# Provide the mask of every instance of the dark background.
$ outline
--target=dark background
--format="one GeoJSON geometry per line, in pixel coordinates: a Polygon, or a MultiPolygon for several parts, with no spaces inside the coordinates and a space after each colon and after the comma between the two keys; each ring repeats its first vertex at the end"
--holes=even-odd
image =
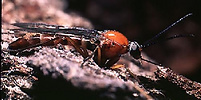
{"type": "Polygon", "coordinates": [[[171,67],[174,71],[184,75],[192,79],[200,82],[201,62],[201,16],[201,0],[170,0],[166,1],[156,0],[68,0],[65,12],[75,13],[80,15],[86,18],[91,21],[95,29],[100,30],[115,30],[119,31],[125,35],[130,41],[136,41],[140,44],[142,44],[147,40],[151,38],[164,29],[176,21],[180,18],[189,13],[193,13],[193,16],[190,16],[166,32],[161,38],[161,39],[172,36],[176,34],[195,34],[196,38],[181,38],[175,39],[157,44],[147,48],[143,50],[148,56],[160,63],[166,66],[171,67]]]}

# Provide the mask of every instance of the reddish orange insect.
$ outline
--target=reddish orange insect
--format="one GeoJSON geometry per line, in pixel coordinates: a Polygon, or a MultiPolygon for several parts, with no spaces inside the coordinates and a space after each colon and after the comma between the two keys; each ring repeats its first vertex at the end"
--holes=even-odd
{"type": "MultiPolygon", "coordinates": [[[[40,46],[56,45],[56,44],[60,43],[65,45],[68,44],[72,45],[85,59],[86,60],[92,57],[93,57],[94,61],[101,67],[104,67],[109,68],[113,65],[118,61],[122,54],[129,52],[132,57],[136,59],[140,59],[151,63],[157,65],[161,65],[156,63],[143,59],[141,55],[141,51],[142,49],[154,44],[158,42],[155,40],[169,29],[185,18],[193,14],[190,13],[181,18],[177,21],[158,34],[153,38],[149,40],[142,45],[140,45],[135,41],[131,42],[121,33],[117,31],[112,30],[100,31],[75,27],[70,27],[55,25],[51,25],[40,23],[17,23],[11,24],[18,27],[20,27],[20,29],[11,29],[14,31],[23,31],[33,33],[35,34],[27,38],[26,37],[20,38],[9,45],[9,49],[12,50],[18,51],[33,47],[40,46]],[[96,46],[92,51],[94,52],[90,55],[89,55],[85,47],[83,47],[81,43],[75,41],[89,41],[91,45],[95,45],[96,46]]],[[[167,40],[180,37],[193,36],[192,34],[188,35],[176,35],[172,37],[165,39],[167,40]]]]}

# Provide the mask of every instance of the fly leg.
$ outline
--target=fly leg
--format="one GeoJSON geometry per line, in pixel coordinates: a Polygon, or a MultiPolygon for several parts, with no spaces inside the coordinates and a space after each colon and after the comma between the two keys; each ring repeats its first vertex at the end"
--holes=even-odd
{"type": "Polygon", "coordinates": [[[107,68],[111,68],[111,69],[117,69],[117,68],[124,67],[124,65],[121,64],[115,64],[120,59],[120,56],[117,56],[110,59],[105,63],[105,65],[107,68]],[[114,64],[115,64],[115,65],[114,64]]]}
{"type": "Polygon", "coordinates": [[[79,45],[72,39],[70,37],[66,37],[67,41],[81,54],[83,58],[87,58],[89,56],[87,50],[79,45]]]}
{"type": "Polygon", "coordinates": [[[93,59],[94,59],[95,62],[101,67],[105,67],[106,69],[109,68],[115,69],[125,66],[123,65],[117,64],[119,65],[114,65],[120,58],[120,56],[116,56],[112,58],[108,58],[104,57],[104,54],[103,56],[102,51],[100,47],[98,45],[97,50],[95,49],[97,51],[94,51],[95,54],[93,59]]]}

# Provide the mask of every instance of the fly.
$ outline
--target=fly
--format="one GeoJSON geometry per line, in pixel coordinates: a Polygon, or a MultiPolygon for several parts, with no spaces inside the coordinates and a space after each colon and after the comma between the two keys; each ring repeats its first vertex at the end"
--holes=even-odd
{"type": "MultiPolygon", "coordinates": [[[[25,36],[11,43],[8,48],[12,51],[12,50],[17,51],[26,50],[24,49],[40,46],[46,46],[60,44],[58,43],[65,45],[72,45],[83,57],[85,62],[88,59],[93,58],[93,59],[100,67],[109,68],[117,68],[113,66],[119,59],[120,59],[121,55],[129,52],[129,53],[134,59],[138,59],[157,65],[162,65],[145,59],[141,56],[141,52],[143,49],[148,47],[159,42],[160,41],[156,41],[158,38],[168,30],[187,17],[193,14],[189,13],[172,24],[151,39],[147,41],[143,44],[141,45],[139,44],[135,41],[130,41],[121,33],[117,31],[113,30],[109,30],[99,31],[92,29],[88,29],[77,27],[71,27],[55,25],[51,25],[42,23],[17,23],[11,24],[20,28],[18,29],[10,29],[13,31],[18,32],[16,31],[23,32],[21,31],[27,32],[32,34],[32,35],[26,38],[25,36]],[[91,44],[96,46],[94,50],[92,50],[93,53],[89,55],[85,47],[84,47],[78,42],[76,41],[87,41],[91,44]]],[[[187,34],[189,35],[175,35],[171,37],[165,39],[165,41],[168,40],[181,37],[192,37],[195,35],[191,34],[187,34]]]]}

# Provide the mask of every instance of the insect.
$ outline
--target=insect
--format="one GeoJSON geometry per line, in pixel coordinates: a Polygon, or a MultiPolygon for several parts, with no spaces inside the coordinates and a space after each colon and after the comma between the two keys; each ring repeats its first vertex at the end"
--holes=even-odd
{"type": "MultiPolygon", "coordinates": [[[[139,59],[156,65],[161,65],[145,59],[141,56],[141,51],[145,48],[157,43],[158,43],[157,39],[168,30],[172,27],[174,26],[182,20],[191,15],[193,13],[189,13],[172,24],[164,30],[162,31],[154,37],[146,42],[144,44],[140,45],[135,41],[130,41],[121,33],[117,31],[113,30],[108,30],[100,31],[91,29],[87,29],[78,27],[69,27],[56,25],[52,25],[40,23],[17,23],[11,24],[20,28],[18,29],[11,29],[12,31],[16,31],[32,33],[32,35],[27,37],[26,35],[23,37],[18,39],[10,44],[8,48],[11,50],[17,51],[26,50],[24,49],[40,46],[44,46],[60,44],[66,45],[67,44],[72,45],[83,57],[85,61],[88,59],[93,58],[93,59],[100,67],[109,68],[117,68],[115,67],[110,67],[112,66],[120,59],[121,55],[126,53],[129,52],[131,56],[135,59],[139,59]],[[95,46],[92,53],[89,55],[85,47],[83,47],[81,43],[76,41],[86,41],[95,46]]],[[[174,38],[185,37],[191,37],[194,35],[191,34],[187,35],[175,35],[171,37],[165,39],[165,40],[169,40],[174,38]]]]}

